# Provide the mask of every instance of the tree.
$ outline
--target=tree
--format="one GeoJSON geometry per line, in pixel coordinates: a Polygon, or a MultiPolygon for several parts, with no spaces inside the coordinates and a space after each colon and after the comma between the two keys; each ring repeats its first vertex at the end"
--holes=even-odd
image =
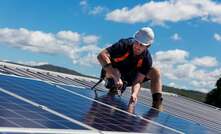
{"type": "Polygon", "coordinates": [[[217,88],[219,88],[220,90],[221,86],[221,78],[218,79],[220,80],[217,80],[216,84],[217,88]]]}
{"type": "Polygon", "coordinates": [[[221,78],[219,78],[216,83],[217,88],[214,89],[208,93],[206,99],[206,103],[217,107],[221,108],[221,78]]]}

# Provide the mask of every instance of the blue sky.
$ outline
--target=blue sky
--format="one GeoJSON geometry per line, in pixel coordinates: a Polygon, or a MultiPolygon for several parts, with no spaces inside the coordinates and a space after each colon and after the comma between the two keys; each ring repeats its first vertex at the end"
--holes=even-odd
{"type": "Polygon", "coordinates": [[[214,84],[221,74],[221,56],[220,52],[221,48],[221,1],[203,0],[170,0],[166,1],[124,0],[115,2],[111,1],[93,0],[64,0],[46,0],[42,1],[38,0],[0,0],[0,59],[34,65],[46,64],[47,63],[62,66],[79,71],[81,73],[99,76],[100,67],[96,59],[96,55],[104,48],[119,40],[121,38],[131,37],[140,28],[144,26],[149,26],[153,28],[156,38],[154,43],[150,49],[154,62],[154,66],[161,68],[163,81],[165,85],[207,92],[214,88],[214,84]]]}

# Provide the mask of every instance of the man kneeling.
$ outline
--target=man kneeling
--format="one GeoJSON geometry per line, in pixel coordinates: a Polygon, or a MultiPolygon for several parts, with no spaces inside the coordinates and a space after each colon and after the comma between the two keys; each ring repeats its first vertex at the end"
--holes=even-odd
{"type": "Polygon", "coordinates": [[[143,27],[135,33],[134,37],[129,38],[125,39],[121,39],[117,42],[111,46],[103,50],[99,53],[97,57],[102,67],[105,79],[110,83],[114,84],[115,86],[109,85],[110,89],[109,93],[111,93],[119,89],[123,92],[127,86],[132,86],[132,92],[130,100],[130,104],[137,102],[139,92],[141,88],[141,84],[145,81],[150,80],[151,82],[151,89],[153,101],[152,105],[154,108],[161,109],[162,103],[162,87],[160,74],[160,70],[152,66],[152,59],[148,49],[152,44],[154,40],[154,33],[152,29],[148,27],[143,27]]]}

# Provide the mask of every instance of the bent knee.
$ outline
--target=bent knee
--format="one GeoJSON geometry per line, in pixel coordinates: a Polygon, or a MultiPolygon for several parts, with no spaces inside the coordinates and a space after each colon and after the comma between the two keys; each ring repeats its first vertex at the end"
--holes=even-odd
{"type": "Polygon", "coordinates": [[[155,75],[160,77],[161,73],[160,69],[155,67],[152,68],[155,75]]]}
{"type": "Polygon", "coordinates": [[[154,67],[153,66],[147,75],[148,77],[152,79],[154,78],[157,79],[155,78],[160,78],[161,76],[161,72],[159,68],[154,67]]]}

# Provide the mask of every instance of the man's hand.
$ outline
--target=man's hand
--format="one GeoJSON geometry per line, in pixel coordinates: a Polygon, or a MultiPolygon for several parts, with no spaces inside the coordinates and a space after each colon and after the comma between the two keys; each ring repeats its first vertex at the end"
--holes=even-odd
{"type": "Polygon", "coordinates": [[[136,103],[137,101],[139,92],[141,87],[141,83],[142,83],[145,77],[146,76],[140,73],[138,73],[135,80],[134,81],[132,87],[132,92],[130,100],[131,103],[136,103]]]}
{"type": "Polygon", "coordinates": [[[118,69],[114,68],[110,66],[111,67],[105,68],[106,73],[106,77],[109,78],[113,78],[114,80],[115,86],[117,89],[121,89],[123,86],[123,82],[121,78],[121,75],[118,69]]]}
{"type": "Polygon", "coordinates": [[[137,102],[138,97],[137,96],[136,94],[132,94],[130,100],[130,104],[136,104],[137,102]]]}
{"type": "Polygon", "coordinates": [[[114,80],[115,85],[117,89],[121,89],[123,86],[123,81],[121,79],[121,75],[119,70],[115,68],[112,67],[111,62],[110,55],[106,49],[105,49],[101,51],[97,57],[104,70],[106,71],[106,77],[109,78],[113,78],[114,80]]]}
{"type": "Polygon", "coordinates": [[[118,78],[113,80],[115,81],[115,86],[118,90],[119,89],[123,88],[123,82],[120,77],[118,80],[118,78]]]}
{"type": "Polygon", "coordinates": [[[130,113],[133,113],[131,114],[135,113],[135,104],[130,102],[129,102],[127,111],[130,113]]]}

